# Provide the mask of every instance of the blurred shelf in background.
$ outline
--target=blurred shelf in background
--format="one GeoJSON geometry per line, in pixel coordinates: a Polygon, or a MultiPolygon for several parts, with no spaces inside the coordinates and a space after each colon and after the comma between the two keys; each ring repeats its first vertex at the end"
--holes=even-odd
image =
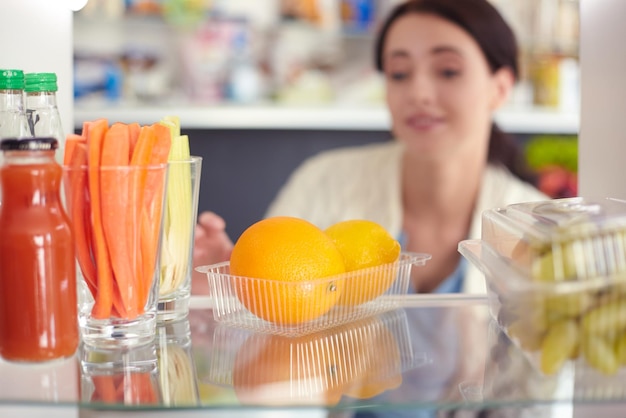
{"type": "MultiPolygon", "coordinates": [[[[103,117],[113,121],[130,123],[151,124],[169,114],[179,115],[183,129],[235,129],[244,130],[267,129],[294,130],[339,130],[362,131],[390,131],[390,120],[387,110],[381,106],[362,107],[328,106],[236,105],[194,106],[148,106],[144,105],[132,106],[77,106],[74,112],[75,126],[78,130],[84,121],[88,121],[103,117]]],[[[566,134],[577,134],[579,127],[579,116],[577,112],[563,112],[548,108],[505,108],[496,115],[496,121],[504,131],[517,134],[534,134],[543,133],[566,134]]]]}
{"type": "MultiPolygon", "coordinates": [[[[150,122],[160,119],[164,112],[178,114],[186,128],[255,128],[388,130],[389,120],[384,108],[384,87],[381,77],[373,69],[373,40],[381,21],[398,0],[90,0],[86,8],[74,15],[74,69],[75,125],[79,127],[83,120],[109,116],[111,120],[150,122]]],[[[578,66],[578,0],[491,0],[515,29],[520,44],[521,78],[507,108],[496,116],[503,130],[518,133],[556,133],[573,134],[578,132],[579,73],[578,66]]]]}

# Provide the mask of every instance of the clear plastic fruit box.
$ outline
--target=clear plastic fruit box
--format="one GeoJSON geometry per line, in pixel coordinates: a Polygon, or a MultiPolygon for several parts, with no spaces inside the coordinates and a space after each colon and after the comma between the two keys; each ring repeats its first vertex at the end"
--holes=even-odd
{"type": "Polygon", "coordinates": [[[430,364],[424,353],[415,353],[410,339],[406,312],[400,308],[334,328],[293,338],[281,335],[258,333],[248,330],[220,325],[213,333],[213,347],[218,350],[210,356],[210,362],[206,375],[198,377],[200,381],[232,388],[239,401],[245,405],[296,405],[300,404],[335,405],[344,395],[350,398],[367,398],[398,387],[402,382],[402,372],[430,364]]]}
{"type": "Polygon", "coordinates": [[[539,202],[522,203],[484,211],[482,217],[482,237],[478,240],[467,240],[459,243],[459,252],[485,274],[492,315],[516,345],[527,353],[536,367],[545,374],[555,374],[570,360],[579,359],[604,374],[615,374],[626,361],[626,202],[614,199],[591,201],[579,197],[539,202]]]}
{"type": "Polygon", "coordinates": [[[290,336],[302,335],[330,328],[396,308],[397,300],[394,296],[407,294],[409,287],[411,267],[424,265],[431,255],[402,252],[396,262],[310,281],[298,282],[289,282],[229,275],[229,262],[195,268],[196,270],[207,274],[213,306],[214,317],[216,321],[260,332],[290,336]]]}

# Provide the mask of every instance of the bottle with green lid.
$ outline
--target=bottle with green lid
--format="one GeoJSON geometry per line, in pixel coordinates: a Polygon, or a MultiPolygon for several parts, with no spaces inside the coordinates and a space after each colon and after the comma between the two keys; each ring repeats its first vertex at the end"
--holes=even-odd
{"type": "Polygon", "coordinates": [[[5,138],[18,138],[30,135],[27,123],[24,104],[24,74],[22,70],[12,69],[0,69],[0,139],[5,138]]]}
{"type": "MultiPolygon", "coordinates": [[[[13,69],[0,69],[0,140],[4,138],[18,138],[30,136],[30,132],[28,127],[24,103],[24,87],[25,79],[23,70],[13,69]]],[[[0,165],[2,162],[4,156],[0,155],[0,165]]],[[[1,192],[0,188],[0,204],[2,203],[1,192]]]]}
{"type": "Polygon", "coordinates": [[[57,77],[55,73],[45,72],[40,73],[26,73],[24,90],[26,94],[26,113],[30,134],[34,137],[51,137],[56,138],[59,144],[59,149],[57,153],[57,157],[63,155],[65,146],[65,135],[62,127],[62,123],[57,103],[56,93],[58,89],[57,82],[57,77]]]}

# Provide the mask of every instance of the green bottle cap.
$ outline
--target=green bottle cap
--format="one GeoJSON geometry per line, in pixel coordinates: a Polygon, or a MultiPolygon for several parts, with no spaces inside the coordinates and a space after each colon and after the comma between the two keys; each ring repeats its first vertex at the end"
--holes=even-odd
{"type": "Polygon", "coordinates": [[[0,69],[0,90],[20,90],[24,89],[24,81],[25,77],[22,70],[10,69],[0,69]]]}
{"type": "Polygon", "coordinates": [[[25,73],[25,86],[24,88],[26,92],[57,92],[57,77],[55,73],[25,73]]]}

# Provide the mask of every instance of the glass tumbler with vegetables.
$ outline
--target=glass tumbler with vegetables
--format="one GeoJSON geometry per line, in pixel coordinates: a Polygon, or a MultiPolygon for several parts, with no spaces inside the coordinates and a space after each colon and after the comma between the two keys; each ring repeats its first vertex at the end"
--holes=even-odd
{"type": "Polygon", "coordinates": [[[64,190],[74,234],[75,251],[81,275],[78,294],[79,329],[84,344],[96,347],[128,347],[154,342],[157,318],[158,272],[167,171],[167,161],[171,146],[170,129],[161,123],[149,125],[114,123],[110,127],[106,118],[84,123],[82,133],[68,135],[64,157],[64,190]]]}
{"type": "Polygon", "coordinates": [[[159,285],[158,318],[159,322],[175,321],[186,317],[189,310],[189,301],[191,290],[193,235],[197,217],[202,158],[190,154],[189,141],[187,135],[181,135],[179,118],[172,116],[167,116],[160,123],[170,128],[172,142],[168,160],[168,174],[166,198],[164,206],[164,218],[161,256],[159,274],[159,285]]]}

